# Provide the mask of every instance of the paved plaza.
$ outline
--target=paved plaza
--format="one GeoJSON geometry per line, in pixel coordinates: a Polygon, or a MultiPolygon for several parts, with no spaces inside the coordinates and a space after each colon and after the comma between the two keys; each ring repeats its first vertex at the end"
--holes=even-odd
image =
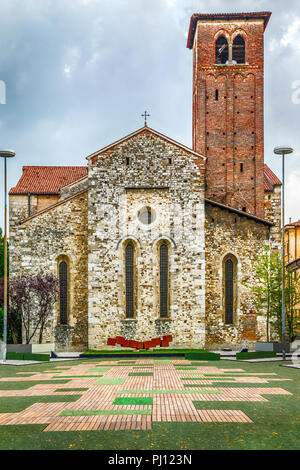
{"type": "Polygon", "coordinates": [[[63,431],[147,430],[152,429],[153,423],[181,422],[216,423],[248,423],[251,427],[255,422],[240,407],[241,402],[267,402],[270,396],[277,395],[283,396],[292,395],[284,386],[292,379],[279,378],[275,372],[247,372],[242,366],[233,368],[229,366],[224,367],[223,360],[213,365],[208,362],[193,362],[186,360],[105,360],[83,361],[74,365],[64,363],[52,365],[51,370],[44,370],[35,372],[17,371],[15,377],[0,378],[0,398],[19,397],[35,397],[36,402],[18,412],[0,412],[0,425],[4,426],[36,424],[45,425],[43,432],[63,431]],[[67,402],[52,402],[54,397],[68,397],[73,401],[67,402]],[[220,406],[224,402],[229,403],[228,410],[220,406]],[[38,397],[44,397],[43,403],[38,397]]]}

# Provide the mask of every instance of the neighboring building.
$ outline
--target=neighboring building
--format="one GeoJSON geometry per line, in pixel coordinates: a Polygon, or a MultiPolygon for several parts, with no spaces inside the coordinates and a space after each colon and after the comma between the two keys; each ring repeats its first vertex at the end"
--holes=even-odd
{"type": "MultiPolygon", "coordinates": [[[[300,226],[300,220],[293,222],[290,221],[285,227],[284,234],[285,260],[286,268],[294,274],[296,278],[300,280],[300,226]]],[[[300,325],[300,302],[295,307],[296,314],[300,325]]],[[[297,282],[298,290],[300,297],[300,281],[297,282]]],[[[299,335],[300,331],[300,326],[298,326],[297,330],[299,335]]]]}
{"type": "Polygon", "coordinates": [[[285,227],[284,235],[285,253],[285,264],[293,271],[300,271],[300,220],[294,222],[289,222],[285,227]]]}
{"type": "Polygon", "coordinates": [[[192,15],[187,45],[194,52],[193,150],[146,126],[87,157],[88,167],[24,167],[21,179],[10,192],[10,235],[11,275],[42,270],[57,273],[60,283],[60,297],[47,328],[46,341],[55,342],[57,350],[79,350],[105,347],[108,338],[119,335],[143,341],[168,333],[173,334],[173,346],[218,348],[230,346],[237,349],[240,344],[252,345],[255,340],[264,338],[264,323],[249,312],[253,306],[249,287],[256,282],[252,265],[256,256],[266,243],[276,250],[280,245],[280,206],[281,182],[264,163],[263,142],[263,34],[271,13],[192,15]]]}

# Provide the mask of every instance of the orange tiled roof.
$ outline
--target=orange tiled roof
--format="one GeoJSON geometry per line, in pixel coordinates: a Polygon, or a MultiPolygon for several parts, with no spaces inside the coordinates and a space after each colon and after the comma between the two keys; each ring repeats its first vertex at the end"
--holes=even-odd
{"type": "Polygon", "coordinates": [[[276,176],[266,164],[264,164],[264,190],[267,191],[273,191],[274,188],[272,187],[275,185],[280,185],[282,184],[278,177],[276,176]]]}
{"type": "Polygon", "coordinates": [[[290,224],[285,225],[285,227],[300,227],[300,220],[297,220],[299,221],[288,223],[290,224]]]}
{"type": "Polygon", "coordinates": [[[10,190],[9,194],[57,194],[62,187],[74,182],[87,175],[88,171],[86,166],[24,166],[22,175],[16,186],[10,190]]]}

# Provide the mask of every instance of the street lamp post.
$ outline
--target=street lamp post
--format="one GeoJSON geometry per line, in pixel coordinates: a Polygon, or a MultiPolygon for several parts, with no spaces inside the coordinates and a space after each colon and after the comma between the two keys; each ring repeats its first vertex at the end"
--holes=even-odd
{"type": "Polygon", "coordinates": [[[12,150],[0,150],[0,157],[4,158],[4,219],[4,304],[3,339],[3,354],[2,356],[3,362],[6,362],[7,344],[7,320],[8,298],[8,280],[7,257],[7,158],[12,158],[15,156],[15,152],[12,150]]]}
{"type": "Polygon", "coordinates": [[[286,331],[286,322],[285,299],[285,271],[284,248],[284,220],[285,198],[285,155],[290,154],[294,151],[291,147],[282,147],[278,147],[274,148],[274,154],[282,156],[282,215],[281,219],[282,229],[282,354],[283,360],[286,360],[285,333],[286,331]]]}

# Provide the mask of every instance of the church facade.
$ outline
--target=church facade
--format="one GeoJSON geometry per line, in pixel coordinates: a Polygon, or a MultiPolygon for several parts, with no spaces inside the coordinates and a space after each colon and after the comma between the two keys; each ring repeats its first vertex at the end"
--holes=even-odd
{"type": "Polygon", "coordinates": [[[192,15],[187,45],[194,53],[193,119],[193,150],[146,126],[87,157],[87,166],[77,167],[26,166],[17,185],[10,192],[10,275],[51,271],[58,276],[60,289],[59,297],[46,329],[45,342],[54,343],[57,351],[77,351],[106,348],[108,338],[118,336],[143,341],[167,334],[173,335],[172,347],[218,348],[229,347],[236,349],[242,344],[251,346],[255,340],[264,339],[264,321],[254,313],[251,287],[256,281],[253,266],[254,258],[266,244],[277,250],[280,245],[280,212],[281,182],[264,163],[263,138],[263,34],[271,13],[192,15]]]}

